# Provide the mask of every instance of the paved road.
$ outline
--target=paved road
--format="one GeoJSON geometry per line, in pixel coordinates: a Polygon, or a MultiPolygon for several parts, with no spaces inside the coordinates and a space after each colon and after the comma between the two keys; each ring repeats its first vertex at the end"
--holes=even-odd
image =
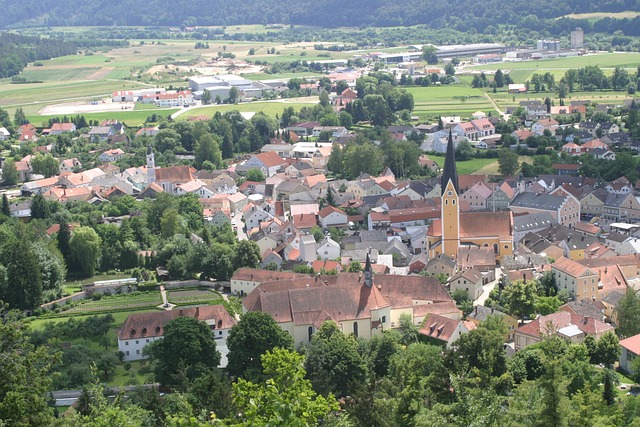
{"type": "Polygon", "coordinates": [[[496,272],[495,275],[497,279],[483,286],[483,292],[479,298],[473,302],[474,306],[480,305],[484,305],[489,296],[491,292],[499,282],[502,275],[502,271],[500,268],[496,268],[496,272]]]}
{"type": "MultiPolygon", "coordinates": [[[[53,397],[56,401],[56,406],[69,406],[75,402],[80,396],[82,392],[81,388],[74,390],[60,390],[52,392],[53,397]]],[[[121,391],[119,390],[130,391],[134,390],[139,387],[148,388],[158,387],[160,385],[156,383],[157,384],[148,384],[132,386],[116,387],[110,387],[109,390],[112,390],[115,395],[121,391]]]]}

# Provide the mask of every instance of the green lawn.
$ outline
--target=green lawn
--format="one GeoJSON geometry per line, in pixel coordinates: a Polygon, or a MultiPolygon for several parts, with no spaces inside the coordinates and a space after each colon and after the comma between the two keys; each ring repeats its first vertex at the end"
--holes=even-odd
{"type": "MultiPolygon", "coordinates": [[[[78,314],[73,316],[65,315],[64,311],[59,314],[54,314],[53,317],[47,315],[34,318],[27,318],[27,322],[33,330],[43,329],[45,323],[49,322],[58,323],[67,321],[69,318],[74,317],[79,320],[82,320],[85,316],[96,315],[96,313],[78,314]]],[[[149,308],[145,309],[126,311],[121,311],[112,313],[115,320],[113,325],[116,329],[121,326],[129,315],[139,313],[158,311],[160,310],[156,308],[149,308]]],[[[97,313],[101,315],[105,313],[97,313]]]]}
{"type": "Polygon", "coordinates": [[[109,386],[115,387],[116,386],[139,385],[153,382],[154,380],[153,374],[150,370],[148,361],[132,361],[127,363],[131,368],[127,371],[125,368],[126,362],[122,364],[118,364],[114,373],[106,383],[109,386]]]}
{"type": "Polygon", "coordinates": [[[236,110],[242,112],[263,112],[268,115],[274,117],[276,114],[281,115],[284,109],[288,107],[293,107],[296,111],[303,107],[312,107],[316,103],[282,102],[252,102],[250,103],[243,103],[232,105],[213,105],[190,109],[185,113],[178,116],[177,120],[186,120],[190,117],[195,117],[203,115],[208,116],[212,116],[216,111],[224,112],[236,110]]]}
{"type": "Polygon", "coordinates": [[[459,115],[463,117],[469,117],[478,110],[486,112],[494,112],[495,110],[490,102],[485,96],[482,90],[463,85],[444,85],[442,86],[431,86],[425,87],[417,86],[404,88],[414,96],[414,110],[412,114],[418,116],[422,119],[436,117],[442,115],[459,115]]]}
{"type": "Polygon", "coordinates": [[[53,81],[76,80],[80,80],[85,79],[92,74],[100,70],[100,67],[85,67],[63,68],[30,67],[29,67],[22,72],[19,76],[31,81],[37,80],[38,81],[53,81]]]}
{"type": "MultiPolygon", "coordinates": [[[[107,119],[116,119],[128,126],[138,126],[144,124],[147,117],[154,113],[164,117],[168,116],[178,111],[178,109],[158,109],[154,110],[142,110],[138,111],[134,110],[126,110],[113,112],[91,113],[83,114],[86,120],[92,120],[101,121],[107,119]]],[[[49,119],[59,116],[42,116],[29,114],[28,117],[29,121],[37,126],[47,124],[49,119]]]]}
{"type": "MultiPolygon", "coordinates": [[[[497,164],[497,159],[473,159],[466,161],[456,161],[456,167],[459,174],[472,174],[494,163],[497,164]]],[[[429,157],[434,161],[442,168],[444,167],[444,163],[445,157],[441,156],[430,155],[429,157]]]]}
{"type": "Polygon", "coordinates": [[[599,53],[580,56],[548,59],[533,61],[503,62],[503,63],[486,64],[468,67],[468,69],[473,69],[480,70],[484,69],[489,70],[495,70],[499,69],[506,70],[531,70],[540,73],[555,69],[566,70],[572,68],[580,68],[589,65],[597,65],[601,68],[612,68],[619,67],[635,69],[640,61],[640,53],[599,53]]]}

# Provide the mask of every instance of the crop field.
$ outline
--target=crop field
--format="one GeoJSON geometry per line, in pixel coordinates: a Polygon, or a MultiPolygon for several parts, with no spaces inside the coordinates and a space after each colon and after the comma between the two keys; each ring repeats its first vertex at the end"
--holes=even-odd
{"type": "MultiPolygon", "coordinates": [[[[101,315],[104,313],[92,313],[68,315],[63,314],[69,312],[63,312],[58,315],[47,315],[36,318],[30,321],[27,318],[27,322],[33,330],[37,330],[42,329],[46,323],[51,322],[55,323],[66,322],[69,318],[73,317],[78,320],[82,320],[87,316],[95,315],[97,314],[101,315]]],[[[114,321],[114,327],[117,328],[124,323],[127,317],[131,314],[149,312],[160,311],[160,309],[154,308],[148,308],[144,309],[126,311],[122,311],[111,313],[115,320],[114,321]]]]}
{"type": "Polygon", "coordinates": [[[167,291],[167,297],[169,302],[178,305],[197,304],[199,303],[216,302],[222,303],[223,299],[219,293],[209,290],[182,290],[178,291],[167,291]]]}
{"type": "MultiPolygon", "coordinates": [[[[496,164],[497,166],[497,159],[493,158],[489,159],[482,159],[478,158],[465,161],[456,161],[456,165],[458,173],[463,175],[466,174],[481,174],[487,172],[478,172],[482,169],[485,168],[489,165],[496,164]]],[[[440,168],[444,168],[444,164],[445,156],[440,156],[430,155],[429,158],[436,162],[440,168]]]]}
{"type": "Polygon", "coordinates": [[[233,105],[212,105],[201,107],[191,108],[184,113],[178,116],[178,120],[185,120],[190,117],[205,116],[212,116],[218,111],[222,113],[235,110],[247,113],[255,113],[262,112],[274,118],[276,114],[281,115],[283,110],[288,107],[293,107],[296,111],[303,107],[309,107],[317,104],[317,100],[306,102],[296,102],[296,99],[291,102],[278,102],[280,101],[242,103],[233,105]]]}
{"type": "MultiPolygon", "coordinates": [[[[559,105],[559,100],[556,92],[538,92],[540,93],[531,92],[524,94],[510,94],[504,90],[496,93],[487,92],[487,96],[491,98],[503,112],[509,106],[517,106],[520,101],[527,100],[543,100],[547,97],[551,98],[555,105],[559,105]]],[[[593,91],[591,92],[573,92],[564,100],[567,105],[570,101],[585,100],[589,100],[595,103],[605,103],[620,104],[626,99],[632,97],[624,91],[593,91]]]]}
{"type": "Polygon", "coordinates": [[[624,18],[631,19],[640,16],[640,12],[632,11],[625,11],[623,12],[595,12],[589,13],[571,14],[563,16],[563,17],[575,19],[583,19],[591,21],[596,21],[603,18],[624,19],[624,18]]]}
{"type": "Polygon", "coordinates": [[[160,292],[147,292],[133,295],[128,294],[122,295],[106,296],[99,300],[88,300],[64,312],[71,314],[76,313],[103,313],[121,310],[130,310],[155,307],[163,303],[160,292]]]}
{"type": "Polygon", "coordinates": [[[414,96],[414,110],[413,114],[423,118],[441,115],[458,115],[466,117],[479,110],[487,112],[495,111],[489,99],[485,97],[484,92],[479,89],[472,88],[468,86],[458,85],[446,85],[444,86],[414,87],[405,88],[414,96]]]}

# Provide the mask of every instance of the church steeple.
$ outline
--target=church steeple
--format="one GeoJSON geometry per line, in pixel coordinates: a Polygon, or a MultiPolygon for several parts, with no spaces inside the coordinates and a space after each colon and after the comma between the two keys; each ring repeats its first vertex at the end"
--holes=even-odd
{"type": "Polygon", "coordinates": [[[444,194],[447,185],[451,180],[456,193],[459,194],[458,179],[456,168],[455,159],[455,153],[452,135],[452,126],[449,129],[449,134],[443,172],[441,179],[441,195],[444,194]]]}
{"type": "Polygon", "coordinates": [[[368,252],[366,258],[366,263],[364,271],[365,282],[364,282],[367,287],[371,288],[373,284],[373,272],[371,264],[370,255],[368,252]]]}

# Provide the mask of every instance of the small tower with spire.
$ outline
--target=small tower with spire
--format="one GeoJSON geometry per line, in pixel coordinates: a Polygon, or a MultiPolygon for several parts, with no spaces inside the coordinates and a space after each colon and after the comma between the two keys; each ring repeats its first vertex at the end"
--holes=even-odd
{"type": "Polygon", "coordinates": [[[156,181],[154,152],[153,154],[151,145],[148,145],[146,157],[147,176],[148,180],[148,184],[152,184],[151,183],[156,181]]]}
{"type": "Polygon", "coordinates": [[[373,285],[373,272],[371,264],[370,255],[368,251],[366,258],[366,263],[364,271],[364,279],[365,277],[364,284],[370,289],[373,285]]]}
{"type": "Polygon", "coordinates": [[[442,235],[442,253],[455,258],[460,244],[459,229],[460,220],[459,217],[459,195],[458,178],[456,169],[454,147],[452,133],[452,128],[450,127],[446,154],[443,172],[441,180],[441,213],[442,235]]]}

